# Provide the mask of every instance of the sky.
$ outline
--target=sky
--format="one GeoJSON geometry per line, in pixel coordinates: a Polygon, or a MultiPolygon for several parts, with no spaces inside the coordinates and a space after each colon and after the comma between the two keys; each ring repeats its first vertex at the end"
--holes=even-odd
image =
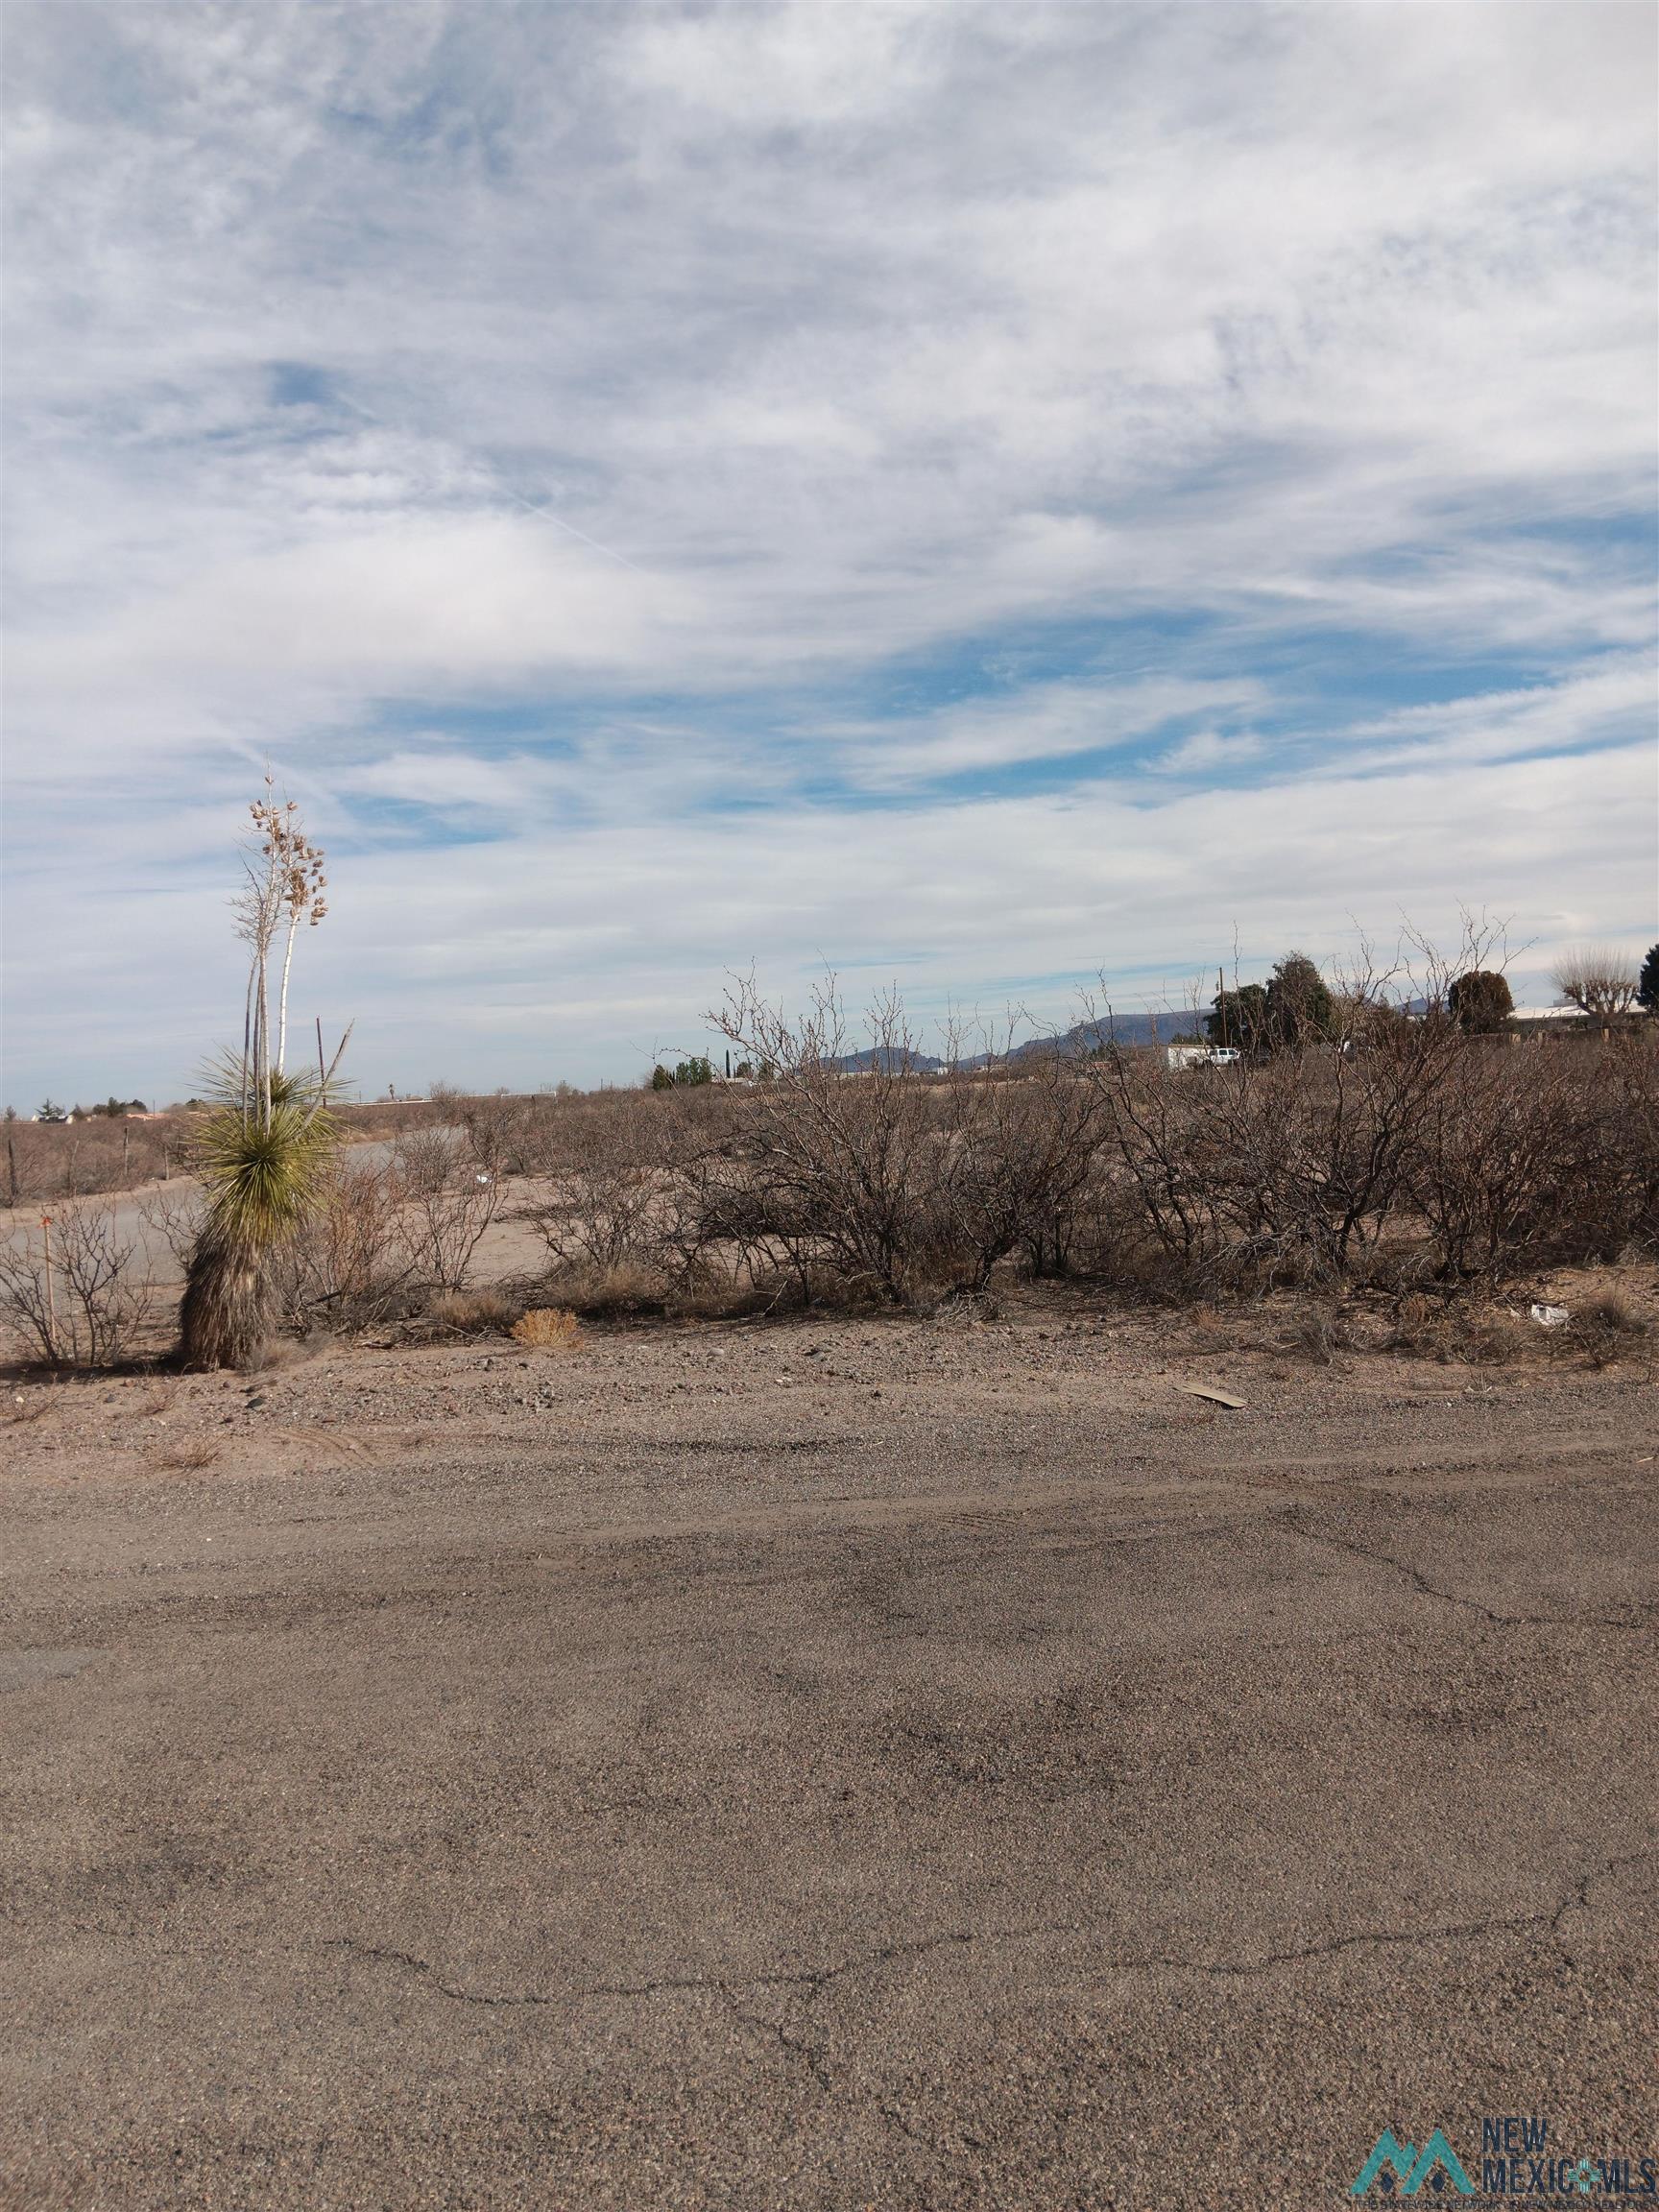
{"type": "Polygon", "coordinates": [[[1126,1009],[1188,1002],[1196,976],[1261,974],[1285,950],[1390,959],[1404,925],[1453,950],[1464,910],[1501,926],[1520,998],[1547,1003],[1551,960],[1583,939],[1643,950],[1659,932],[1655,725],[1655,12],[1646,5],[695,7],[11,4],[5,21],[5,1099],[187,1095],[197,1068],[240,1023],[236,837],[267,766],[329,852],[331,913],[297,958],[296,1016],[355,1025],[349,1065],[361,1091],[636,1080],[656,1059],[702,1049],[729,975],[797,1006],[828,969],[854,1005],[895,984],[918,1018],[1065,1024],[1086,992],[1126,1009]]]}

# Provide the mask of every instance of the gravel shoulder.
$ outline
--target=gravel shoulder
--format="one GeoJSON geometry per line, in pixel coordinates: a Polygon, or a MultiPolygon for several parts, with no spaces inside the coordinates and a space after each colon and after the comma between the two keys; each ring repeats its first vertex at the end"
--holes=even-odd
{"type": "Polygon", "coordinates": [[[0,1671],[7,1937],[0,1972],[0,2202],[20,2207],[1048,2207],[1335,2206],[1383,2127],[1418,2142],[1437,2124],[1473,2159],[1484,2115],[1546,2114],[1563,2150],[1658,2150],[1651,2014],[1659,1944],[1656,1389],[1648,1358],[1481,1370],[1367,1355],[1317,1367],[1212,1317],[1129,1318],[1053,1299],[993,1325],[899,1320],[589,1331],[574,1351],[531,1356],[501,1340],[324,1350],[255,1376],[8,1384],[0,1671]],[[1198,1379],[1246,1400],[1235,1412],[1184,1393],[1198,1379]]]}

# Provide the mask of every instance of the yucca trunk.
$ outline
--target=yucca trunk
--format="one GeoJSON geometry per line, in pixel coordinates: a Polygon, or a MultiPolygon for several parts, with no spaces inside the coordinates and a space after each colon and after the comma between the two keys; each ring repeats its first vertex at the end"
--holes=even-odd
{"type": "Polygon", "coordinates": [[[189,1263],[180,1317],[181,1364],[188,1369],[242,1368],[252,1362],[268,1331],[272,1303],[267,1253],[252,1242],[209,1235],[201,1239],[189,1263]]]}

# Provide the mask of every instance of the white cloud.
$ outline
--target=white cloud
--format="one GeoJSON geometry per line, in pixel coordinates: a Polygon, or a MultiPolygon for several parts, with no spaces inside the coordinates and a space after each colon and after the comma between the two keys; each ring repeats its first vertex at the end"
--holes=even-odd
{"type": "Polygon", "coordinates": [[[1208,729],[1191,733],[1170,748],[1157,764],[1167,772],[1188,776],[1229,772],[1261,757],[1265,748],[1260,733],[1246,731],[1231,734],[1208,729]]]}
{"type": "Polygon", "coordinates": [[[1541,854],[1511,795],[1544,790],[1554,754],[1599,746],[1574,788],[1609,808],[1652,681],[1652,559],[1628,529],[1650,517],[1655,409],[1653,14],[1637,9],[1046,8],[555,10],[126,7],[86,1],[9,17],[7,763],[15,960],[37,963],[81,1029],[120,1018],[81,930],[92,911],[156,968],[216,923],[209,806],[268,749],[321,814],[371,902],[412,895],[379,808],[457,809],[506,848],[449,847],[429,862],[469,894],[451,918],[438,1019],[458,1021],[497,943],[491,901],[513,870],[564,918],[544,953],[581,945],[583,1003],[646,1002],[629,910],[659,887],[687,962],[858,934],[901,872],[890,955],[927,944],[974,975],[1050,973],[1097,921],[1100,852],[1120,849],[1152,888],[1134,926],[1148,959],[1188,909],[1159,902],[1197,834],[1229,821],[1230,916],[1273,913],[1286,878],[1324,886],[1325,784],[1363,769],[1373,797],[1349,856],[1372,909],[1427,896],[1417,814],[1395,807],[1385,780],[1500,826],[1477,855],[1431,848],[1458,892],[1523,884],[1541,912],[1606,897],[1603,932],[1631,920],[1652,862],[1651,809],[1623,818],[1599,877],[1541,854]],[[119,924],[98,882],[132,883],[105,815],[176,866],[119,924]],[[1015,779],[1022,764],[1071,785],[1035,799],[936,801],[941,780],[1015,779]],[[1365,670],[1322,712],[1334,638],[1365,670]],[[1136,781],[1127,757],[1152,751],[1168,779],[1136,781]],[[1401,709],[1389,665],[1417,671],[1401,709]]]}

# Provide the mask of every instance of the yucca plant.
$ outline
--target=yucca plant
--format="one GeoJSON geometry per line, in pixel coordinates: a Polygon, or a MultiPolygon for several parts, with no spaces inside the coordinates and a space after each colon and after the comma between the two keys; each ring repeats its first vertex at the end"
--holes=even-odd
{"type": "Polygon", "coordinates": [[[212,1107],[196,1134],[195,1156],[207,1202],[204,1225],[190,1257],[180,1315],[180,1359],[186,1366],[204,1368],[246,1365],[266,1333],[272,1306],[271,1260],[310,1215],[325,1192],[339,1131],[328,1110],[330,1090],[350,1031],[325,1063],[319,1026],[318,1070],[301,1076],[284,1069],[289,987],[295,940],[301,925],[317,927],[326,911],[324,854],[305,837],[295,802],[276,802],[269,775],[264,798],[252,805],[252,833],[244,850],[245,888],[234,903],[239,934],[251,948],[242,1049],[226,1054],[208,1073],[205,1088],[212,1107]],[[271,965],[281,941],[275,1053],[271,1039],[271,965]]]}

